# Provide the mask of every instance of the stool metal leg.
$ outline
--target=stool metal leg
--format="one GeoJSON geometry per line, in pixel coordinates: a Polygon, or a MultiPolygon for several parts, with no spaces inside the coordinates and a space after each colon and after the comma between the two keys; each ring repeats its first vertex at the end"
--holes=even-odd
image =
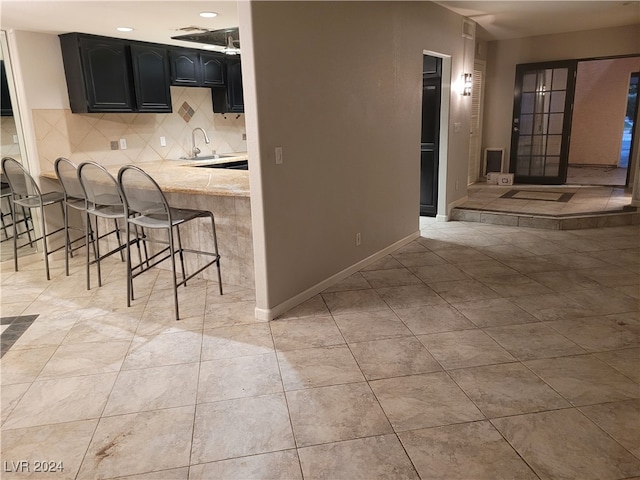
{"type": "Polygon", "coordinates": [[[215,226],[215,222],[213,214],[210,214],[210,217],[212,226],[212,230],[214,242],[214,246],[215,252],[218,256],[216,263],[218,280],[219,284],[219,289],[220,295],[223,295],[223,291],[221,275],[220,262],[220,258],[218,249],[216,229],[215,226]]]}
{"type": "MultiPolygon", "coordinates": [[[[175,316],[176,320],[179,320],[178,294],[177,291],[176,268],[175,253],[173,235],[173,230],[170,225],[168,230],[169,236],[169,244],[173,278],[174,301],[175,311],[175,316]]],[[[184,270],[183,273],[184,276],[184,270]]]]}
{"type": "Polygon", "coordinates": [[[69,229],[68,224],[68,206],[65,201],[61,205],[63,209],[64,220],[65,240],[65,275],[69,277],[69,264],[70,244],[70,240],[68,232],[69,229]]]}
{"type": "MultiPolygon", "coordinates": [[[[86,286],[87,290],[90,290],[90,269],[89,236],[89,231],[93,232],[91,225],[90,215],[85,212],[85,231],[86,265],[86,280],[87,284],[86,286]]],[[[93,245],[94,251],[94,255],[96,255],[95,237],[92,234],[91,242],[93,245]]]]}
{"type": "Polygon", "coordinates": [[[183,252],[179,225],[176,225],[176,230],[178,242],[179,253],[182,273],[182,278],[184,282],[185,287],[187,284],[185,278],[186,280],[186,273],[184,261],[184,256],[183,252]]]}
{"type": "Polygon", "coordinates": [[[40,206],[41,210],[41,224],[42,232],[43,248],[45,263],[45,267],[47,280],[50,280],[50,273],[48,255],[49,254],[48,249],[47,243],[46,224],[45,220],[44,207],[41,202],[40,206]]]}
{"type": "Polygon", "coordinates": [[[127,307],[131,307],[131,302],[133,298],[132,272],[131,258],[130,239],[130,227],[129,223],[125,218],[126,242],[126,252],[127,274],[127,307]]]}
{"type": "MultiPolygon", "coordinates": [[[[117,219],[114,219],[115,232],[118,244],[118,246],[122,246],[123,245],[121,239],[120,232],[117,219]]],[[[123,250],[120,250],[120,255],[121,259],[123,262],[125,261],[124,254],[123,250]]]]}
{"type": "Polygon", "coordinates": [[[97,266],[98,284],[100,288],[102,286],[101,279],[101,263],[100,250],[100,246],[99,239],[100,241],[99,226],[99,219],[97,216],[95,219],[95,225],[96,247],[96,264],[97,266]]]}
{"type": "Polygon", "coordinates": [[[17,235],[16,210],[16,206],[13,200],[13,195],[10,204],[10,208],[13,221],[13,241],[14,267],[14,271],[18,272],[18,266],[17,243],[17,235]]]}
{"type": "Polygon", "coordinates": [[[33,240],[31,234],[32,229],[33,231],[33,221],[30,210],[26,211],[25,207],[22,207],[24,222],[26,231],[29,241],[30,247],[33,247],[33,240]],[[31,222],[31,227],[29,226],[29,222],[31,222]]]}

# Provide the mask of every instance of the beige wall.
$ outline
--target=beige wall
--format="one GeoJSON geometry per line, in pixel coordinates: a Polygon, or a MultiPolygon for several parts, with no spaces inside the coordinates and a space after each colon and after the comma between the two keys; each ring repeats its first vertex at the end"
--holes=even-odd
{"type": "Polygon", "coordinates": [[[569,164],[590,164],[615,166],[619,165],[622,135],[631,73],[640,71],[640,57],[633,57],[582,62],[578,63],[569,160],[569,164]]]}
{"type": "MultiPolygon", "coordinates": [[[[463,70],[464,41],[461,35],[462,17],[428,2],[265,2],[239,3],[240,23],[243,39],[243,71],[250,155],[252,159],[251,182],[258,310],[267,315],[294,298],[303,299],[326,279],[418,232],[422,57],[424,50],[451,56],[451,76],[458,79],[463,70]],[[274,148],[283,147],[284,163],[276,166],[274,148]],[[355,247],[355,234],[361,232],[362,246],[355,247]]],[[[447,204],[466,195],[470,98],[450,92],[449,123],[442,126],[448,137],[448,161],[441,165],[448,192],[447,204]],[[452,124],[460,122],[460,131],[455,133],[452,124]]],[[[468,41],[468,69],[473,65],[473,41],[468,41]]]]}
{"type": "Polygon", "coordinates": [[[562,34],[531,37],[519,39],[490,42],[488,47],[483,136],[483,147],[504,147],[507,160],[510,153],[511,127],[513,104],[513,96],[516,64],[540,62],[557,60],[589,58],[620,55],[638,54],[640,50],[640,25],[562,34]]]}

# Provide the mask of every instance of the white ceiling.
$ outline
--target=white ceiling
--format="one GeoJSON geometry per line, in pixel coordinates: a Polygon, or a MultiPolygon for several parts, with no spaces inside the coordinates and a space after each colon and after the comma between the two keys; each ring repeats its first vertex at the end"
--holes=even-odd
{"type": "Polygon", "coordinates": [[[174,40],[170,37],[182,34],[178,29],[193,26],[208,30],[214,30],[238,26],[237,1],[158,1],[150,0],[128,1],[113,0],[107,1],[84,1],[56,0],[35,1],[29,0],[0,0],[0,27],[4,30],[22,30],[58,34],[72,32],[79,32],[167,44],[189,46],[193,47],[194,43],[174,40]],[[213,11],[219,14],[214,18],[201,18],[199,13],[204,11],[213,11]],[[118,26],[126,26],[134,28],[134,32],[124,33],[116,31],[118,26]]]}
{"type": "MultiPolygon", "coordinates": [[[[13,29],[57,34],[73,31],[177,45],[194,45],[187,42],[171,40],[171,36],[179,35],[177,29],[191,25],[211,30],[238,26],[236,1],[156,1],[152,0],[130,1],[112,0],[108,1],[34,0],[0,0],[0,27],[5,30],[13,29]],[[198,14],[204,10],[218,12],[218,17],[211,19],[200,18],[198,14]],[[118,26],[130,26],[136,29],[130,33],[121,33],[114,30],[118,26]]],[[[505,39],[610,27],[640,23],[640,0],[606,1],[513,1],[442,1],[438,3],[465,16],[469,16],[482,27],[480,36],[486,39],[505,39]]]]}
{"type": "Polygon", "coordinates": [[[540,35],[580,31],[636,24],[640,24],[640,1],[636,0],[578,1],[522,0],[520,1],[442,1],[437,3],[477,22],[485,30],[484,35],[486,40],[519,38],[540,35]]]}

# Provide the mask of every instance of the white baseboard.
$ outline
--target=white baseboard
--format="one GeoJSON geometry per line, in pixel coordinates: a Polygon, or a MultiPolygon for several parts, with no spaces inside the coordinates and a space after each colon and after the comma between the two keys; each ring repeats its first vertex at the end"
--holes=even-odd
{"type": "Polygon", "coordinates": [[[420,236],[420,232],[417,231],[377,252],[349,267],[339,272],[311,287],[291,298],[269,309],[255,308],[255,315],[256,319],[264,321],[269,321],[318,294],[330,286],[340,281],[392,252],[416,239],[420,236]]]}
{"type": "Polygon", "coordinates": [[[452,209],[468,201],[468,195],[466,195],[461,198],[454,201],[447,205],[446,211],[446,215],[439,214],[435,217],[437,222],[448,222],[450,217],[452,209]]]}

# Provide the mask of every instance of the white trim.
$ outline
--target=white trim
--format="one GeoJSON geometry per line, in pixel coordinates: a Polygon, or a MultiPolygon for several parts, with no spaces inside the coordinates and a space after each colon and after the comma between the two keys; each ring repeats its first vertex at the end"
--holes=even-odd
{"type": "Polygon", "coordinates": [[[482,176],[486,178],[488,172],[487,169],[487,164],[488,156],[489,152],[500,152],[500,157],[501,161],[500,172],[498,173],[505,173],[505,152],[504,154],[505,149],[501,147],[485,147],[484,151],[482,163],[482,176]]]}
{"type": "Polygon", "coordinates": [[[426,55],[442,58],[441,87],[440,126],[438,169],[438,178],[437,213],[436,217],[446,217],[447,182],[448,176],[448,156],[450,111],[450,107],[452,91],[451,85],[452,75],[452,56],[428,50],[423,50],[423,56],[426,55]]]}
{"type": "MultiPolygon", "coordinates": [[[[41,185],[39,156],[37,148],[37,139],[31,110],[26,93],[15,30],[1,30],[0,40],[3,60],[4,60],[15,125],[20,147],[21,163],[27,170],[39,186],[41,185]]],[[[43,212],[38,208],[31,212],[33,226],[36,238],[42,237],[41,227],[42,221],[41,216],[43,212]]],[[[42,252],[42,240],[37,240],[36,249],[42,252]]]]}
{"type": "Polygon", "coordinates": [[[450,216],[452,209],[468,201],[468,195],[461,198],[454,201],[447,205],[446,215],[439,214],[435,217],[437,222],[445,222],[449,221],[450,216]]]}
{"type": "Polygon", "coordinates": [[[460,205],[463,204],[469,200],[469,199],[468,195],[465,195],[465,196],[454,201],[450,203],[447,207],[447,217],[449,217],[453,208],[455,208],[460,205]]]}
{"type": "Polygon", "coordinates": [[[462,19],[462,37],[468,39],[473,40],[475,36],[476,28],[476,22],[466,17],[462,19]]]}
{"type": "Polygon", "coordinates": [[[400,240],[339,272],[311,287],[291,298],[269,309],[255,308],[255,318],[264,321],[270,321],[285,312],[318,294],[330,286],[340,281],[403,246],[420,237],[420,231],[416,231],[400,240]]]}

